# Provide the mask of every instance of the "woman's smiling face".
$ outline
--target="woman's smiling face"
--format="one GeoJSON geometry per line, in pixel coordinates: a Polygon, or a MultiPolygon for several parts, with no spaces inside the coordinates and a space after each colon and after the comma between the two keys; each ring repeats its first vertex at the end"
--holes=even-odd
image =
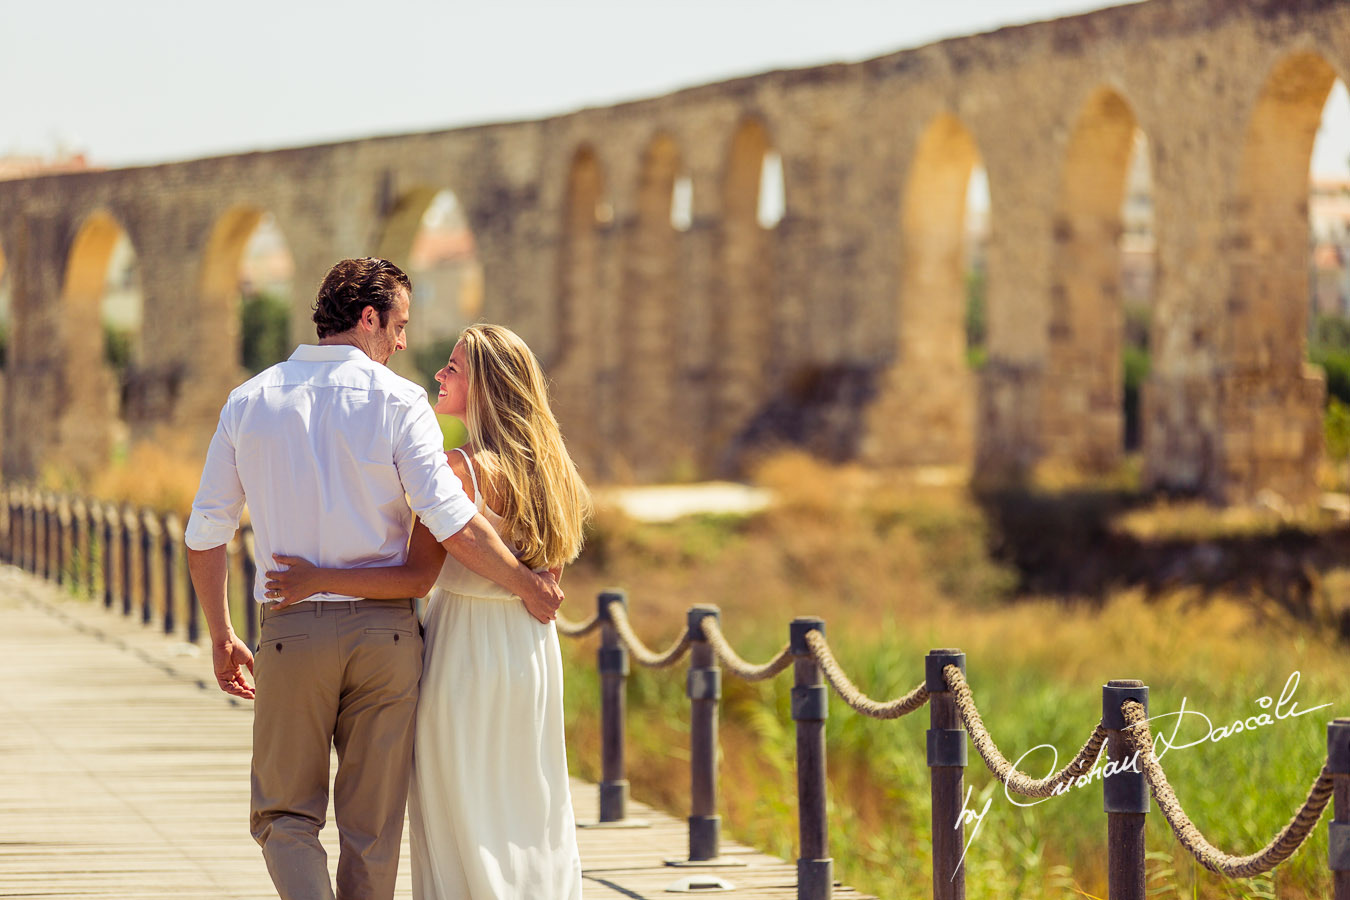
{"type": "Polygon", "coordinates": [[[468,389],[467,372],[464,349],[462,343],[457,343],[448,362],[435,376],[440,388],[434,408],[437,413],[451,415],[463,419],[466,413],[468,389]]]}

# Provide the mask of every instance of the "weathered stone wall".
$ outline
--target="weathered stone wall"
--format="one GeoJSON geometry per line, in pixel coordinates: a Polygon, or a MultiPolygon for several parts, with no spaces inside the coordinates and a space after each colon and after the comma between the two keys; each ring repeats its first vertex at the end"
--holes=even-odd
{"type": "Polygon", "coordinates": [[[108,433],[85,395],[97,390],[82,272],[97,263],[89,223],[110,219],[126,230],[139,254],[146,297],[140,431],[161,423],[207,440],[224,393],[238,380],[233,274],[248,231],[264,209],[274,214],[297,261],[295,337],[308,338],[307,300],[334,259],[378,251],[399,260],[432,193],[450,187],[464,206],[484,265],[485,317],[517,328],[540,354],[556,383],[558,414],[586,472],[601,478],[658,479],[691,467],[724,471],[750,443],[780,440],[883,463],[971,463],[979,473],[1016,473],[1049,458],[1091,467],[1111,466],[1121,454],[1119,212],[1129,138],[1136,126],[1149,136],[1158,251],[1151,375],[1144,394],[1145,472],[1152,483],[1240,501],[1267,487],[1294,501],[1313,493],[1323,385],[1303,368],[1307,175],[1312,136],[1333,77],[1350,71],[1350,4],[1315,0],[1155,0],[1151,2],[935,44],[861,63],[776,72],[555,118],[105,172],[52,176],[0,184],[0,244],[14,276],[14,311],[4,411],[4,473],[30,476],[44,460],[94,468],[108,433]],[[964,366],[962,237],[967,177],[978,162],[990,180],[989,364],[976,374],[964,366]],[[774,229],[760,228],[753,212],[764,150],[782,154],[788,212],[774,229]],[[668,225],[670,184],[683,175],[693,182],[693,225],[678,233],[668,225]]]}

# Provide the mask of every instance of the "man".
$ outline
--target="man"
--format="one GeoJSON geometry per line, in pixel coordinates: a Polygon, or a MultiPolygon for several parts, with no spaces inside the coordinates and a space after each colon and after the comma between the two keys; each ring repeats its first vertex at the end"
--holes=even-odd
{"type": "Polygon", "coordinates": [[[250,511],[260,576],[278,553],[304,557],[322,566],[355,567],[399,564],[405,559],[413,509],[447,550],[469,568],[513,591],[540,622],[553,619],[563,596],[555,581],[520,564],[468,499],[445,459],[440,431],[423,389],[386,368],[390,356],[405,347],[411,285],[406,275],[386,260],[342,260],[330,270],[318,292],[314,315],[320,345],[300,345],[290,359],[261,373],[229,394],[213,438],[185,536],[190,572],[209,627],[216,676],[222,691],[255,701],[250,825],[283,900],[327,900],[334,897],[319,833],[326,817],[330,747],[336,746],[339,759],[333,800],[340,841],[336,896],[341,900],[392,897],[409,782],[422,644],[412,602],[318,595],[294,606],[268,605],[261,576],[250,588],[263,610],[254,686],[244,679],[243,668],[255,671],[253,655],[232,630],[226,596],[226,544],[235,532],[246,500],[250,511]]]}

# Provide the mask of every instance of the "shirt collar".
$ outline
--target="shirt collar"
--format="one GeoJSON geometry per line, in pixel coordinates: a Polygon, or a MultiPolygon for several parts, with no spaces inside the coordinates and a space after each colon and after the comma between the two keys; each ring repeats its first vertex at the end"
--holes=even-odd
{"type": "Polygon", "coordinates": [[[300,344],[295,350],[289,359],[293,361],[322,362],[361,361],[374,362],[365,352],[354,346],[342,344],[326,345],[316,345],[300,344]]]}

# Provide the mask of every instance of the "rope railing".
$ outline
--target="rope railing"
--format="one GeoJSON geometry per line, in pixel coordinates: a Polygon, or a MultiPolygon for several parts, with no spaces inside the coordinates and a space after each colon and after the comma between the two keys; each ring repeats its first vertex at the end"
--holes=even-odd
{"type": "Polygon", "coordinates": [[[645,667],[659,669],[666,668],[675,664],[688,652],[691,644],[691,637],[688,630],[683,631],[678,639],[664,651],[656,652],[647,647],[636,634],[627,616],[626,608],[618,603],[609,606],[611,620],[619,638],[638,663],[645,667]]]}
{"type": "Polygon", "coordinates": [[[1034,779],[1016,770],[1013,764],[1003,756],[985,727],[963,673],[955,666],[946,666],[943,673],[947,685],[951,688],[963,723],[977,752],[993,776],[1014,792],[1029,798],[1047,798],[1069,786],[1079,777],[1091,771],[1099,756],[1107,733],[1099,721],[1086,742],[1072,760],[1060,771],[1042,779],[1034,779]]]}
{"type": "Polygon", "coordinates": [[[1200,864],[1212,872],[1234,878],[1248,878],[1268,872],[1291,856],[1310,836],[1333,794],[1334,782],[1329,759],[1312,784],[1304,802],[1286,826],[1261,850],[1245,856],[1230,855],[1218,849],[1207,840],[1186,814],[1153,751],[1153,741],[1143,706],[1136,701],[1127,701],[1121,706],[1128,727],[1125,731],[1127,743],[1137,752],[1153,797],[1178,840],[1200,864]]]}
{"type": "MultiPolygon", "coordinates": [[[[1327,759],[1294,817],[1261,851],[1245,856],[1230,855],[1214,847],[1187,816],[1155,755],[1147,715],[1147,687],[1136,681],[1112,681],[1103,687],[1102,717],[1072,760],[1057,772],[1037,780],[1021,772],[1003,755],[986,727],[965,674],[965,655],[958,650],[932,650],[925,658],[925,680],[906,694],[886,701],[874,699],[857,687],[831,650],[822,619],[798,618],[790,623],[788,643],[763,664],[748,663],[725,637],[717,606],[693,606],[678,638],[663,650],[653,650],[638,637],[628,617],[626,594],[615,590],[599,595],[595,613],[582,621],[556,620],[559,634],[578,638],[600,631],[602,750],[600,825],[630,827],[641,824],[627,821],[623,726],[629,659],[649,669],[668,669],[688,655],[687,691],[690,701],[690,865],[735,864],[719,858],[720,819],[717,813],[717,722],[722,668],[748,682],[766,681],[792,667],[791,712],[796,725],[799,845],[798,900],[829,900],[834,886],[826,817],[825,726],[831,689],[849,708],[868,718],[896,719],[928,705],[927,757],[932,792],[933,896],[938,900],[964,898],[963,780],[968,746],[973,745],[987,768],[1011,793],[1044,800],[1093,775],[1104,755],[1109,757],[1102,779],[1107,828],[1109,900],[1143,900],[1146,894],[1143,814],[1149,812],[1149,792],[1182,845],[1205,869],[1230,878],[1249,878],[1269,871],[1292,856],[1310,835],[1335,795],[1329,858],[1336,900],[1350,900],[1350,718],[1329,724],[1327,759]]],[[[0,494],[2,561],[101,602],[105,608],[152,623],[157,595],[166,635],[185,627],[188,641],[198,640],[198,606],[183,561],[181,520],[100,501],[11,487],[0,494]]],[[[254,572],[251,533],[231,542],[230,578],[248,587],[254,572]]],[[[246,614],[247,641],[256,646],[256,617],[246,614]]]]}
{"type": "Polygon", "coordinates": [[[835,658],[823,634],[817,630],[806,635],[806,640],[828,683],[845,703],[860,714],[877,719],[895,719],[922,708],[928,702],[929,696],[925,683],[919,685],[905,695],[888,701],[878,701],[866,695],[853,684],[835,658]]]}
{"type": "Polygon", "coordinates": [[[736,676],[748,682],[755,682],[771,678],[792,665],[793,660],[790,643],[785,645],[772,659],[761,665],[751,664],[739,656],[723,634],[718,621],[714,616],[703,620],[703,632],[719,660],[736,676]]]}

